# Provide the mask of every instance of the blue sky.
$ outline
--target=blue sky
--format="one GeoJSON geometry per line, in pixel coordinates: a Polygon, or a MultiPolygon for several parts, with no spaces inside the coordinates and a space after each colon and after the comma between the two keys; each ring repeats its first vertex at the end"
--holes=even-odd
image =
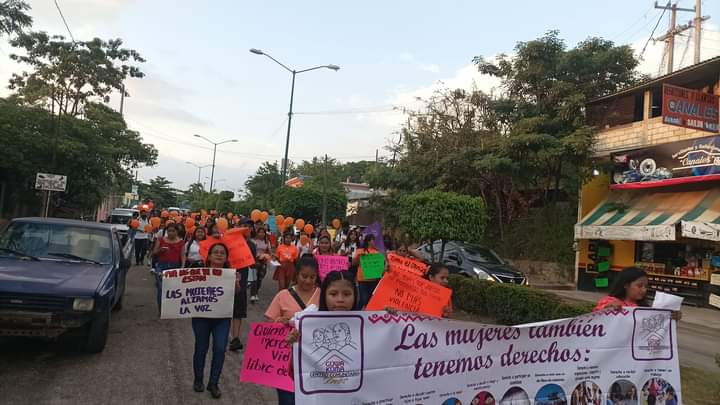
{"type": "MultiPolygon", "coordinates": [[[[649,0],[615,1],[398,1],[270,1],[58,0],[76,39],[120,37],[149,61],[142,66],[148,77],[127,82],[132,97],[126,100],[126,120],[160,151],[159,165],[139,171],[145,181],[157,175],[169,177],[181,189],[197,179],[197,170],[184,162],[189,160],[199,164],[211,163],[212,153],[194,132],[215,140],[237,138],[241,142],[221,147],[217,156],[216,179],[224,179],[217,188],[238,189],[263,160],[279,160],[283,154],[291,75],[268,59],[248,52],[251,47],[263,49],[284,63],[298,69],[325,64],[338,64],[341,71],[320,70],[297,75],[294,111],[315,113],[294,116],[289,158],[296,161],[326,154],[344,160],[370,159],[392,139],[405,117],[391,107],[417,107],[416,97],[426,97],[442,86],[492,89],[498,82],[478,74],[471,64],[472,56],[511,53],[516,41],[531,40],[554,28],[571,45],[590,36],[600,36],[641,49],[660,14],[649,0]]],[[[31,0],[36,29],[61,34],[66,33],[52,0],[31,0]]],[[[703,59],[720,53],[720,40],[716,25],[708,24],[703,59]]],[[[21,68],[6,57],[12,51],[5,45],[0,48],[0,81],[5,82],[10,73],[21,68]]],[[[656,74],[663,48],[659,43],[646,52],[643,70],[656,74]]],[[[720,18],[716,1],[706,0],[704,13],[720,18]]],[[[685,47],[681,40],[676,52],[678,62],[685,47]]],[[[677,20],[682,23],[693,16],[682,13],[677,20]]],[[[657,32],[664,31],[668,25],[664,17],[657,32]]],[[[682,64],[692,61],[691,46],[682,64]]],[[[693,0],[680,0],[680,6],[692,6],[693,0]]],[[[116,97],[110,104],[119,105],[116,97]]]]}

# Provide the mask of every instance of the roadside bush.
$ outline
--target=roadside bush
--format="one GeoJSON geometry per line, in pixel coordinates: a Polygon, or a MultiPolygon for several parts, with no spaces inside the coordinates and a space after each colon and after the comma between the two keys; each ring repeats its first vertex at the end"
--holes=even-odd
{"type": "Polygon", "coordinates": [[[453,291],[453,300],[454,306],[468,313],[490,317],[500,324],[512,325],[578,316],[592,311],[592,304],[564,304],[557,295],[523,286],[496,283],[458,276],[450,276],[450,287],[453,291]]]}

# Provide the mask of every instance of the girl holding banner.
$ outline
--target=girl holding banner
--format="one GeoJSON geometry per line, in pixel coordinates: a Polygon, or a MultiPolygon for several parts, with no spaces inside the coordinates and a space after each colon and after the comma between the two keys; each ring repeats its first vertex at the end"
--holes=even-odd
{"type": "MultiPolygon", "coordinates": [[[[312,256],[303,256],[298,262],[297,268],[294,279],[294,285],[288,289],[280,291],[275,297],[266,311],[265,316],[269,321],[281,323],[287,325],[290,319],[292,319],[296,313],[300,312],[310,305],[319,306],[320,291],[319,284],[319,270],[317,262],[312,256]]],[[[278,405],[294,404],[294,393],[278,389],[278,405]]]]}
{"type": "MultiPolygon", "coordinates": [[[[213,398],[221,398],[221,392],[218,385],[224,362],[231,322],[231,318],[192,318],[192,327],[195,338],[193,361],[194,381],[193,387],[196,392],[204,392],[204,375],[205,363],[210,344],[210,338],[212,334],[213,346],[210,377],[207,387],[213,398]]],[[[230,268],[228,261],[228,249],[223,243],[216,243],[209,248],[207,260],[208,267],[217,268],[230,268]]]]}

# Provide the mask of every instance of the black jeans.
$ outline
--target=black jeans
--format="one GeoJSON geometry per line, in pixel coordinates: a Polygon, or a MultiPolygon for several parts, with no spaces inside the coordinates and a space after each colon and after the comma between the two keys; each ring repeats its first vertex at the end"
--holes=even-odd
{"type": "Polygon", "coordinates": [[[192,318],[192,327],[195,338],[195,342],[193,360],[194,377],[196,381],[203,381],[206,357],[210,347],[211,335],[212,337],[212,354],[211,369],[209,381],[209,385],[214,385],[218,384],[224,363],[229,331],[231,322],[229,318],[220,318],[216,319],[204,318],[192,318]]]}
{"type": "Polygon", "coordinates": [[[148,248],[148,239],[135,239],[134,241],[135,255],[136,265],[140,265],[144,259],[147,254],[148,248]]]}

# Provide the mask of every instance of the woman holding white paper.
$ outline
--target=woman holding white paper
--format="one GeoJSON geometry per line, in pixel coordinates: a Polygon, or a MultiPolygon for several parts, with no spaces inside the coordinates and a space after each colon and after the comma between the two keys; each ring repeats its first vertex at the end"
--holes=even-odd
{"type": "MultiPolygon", "coordinates": [[[[614,283],[609,294],[599,300],[593,312],[604,310],[619,310],[623,307],[650,307],[647,296],[648,288],[648,279],[647,274],[643,270],[636,267],[629,267],[624,269],[616,275],[614,283]]],[[[673,319],[678,320],[681,318],[681,311],[673,311],[672,315],[673,319]]]]}

